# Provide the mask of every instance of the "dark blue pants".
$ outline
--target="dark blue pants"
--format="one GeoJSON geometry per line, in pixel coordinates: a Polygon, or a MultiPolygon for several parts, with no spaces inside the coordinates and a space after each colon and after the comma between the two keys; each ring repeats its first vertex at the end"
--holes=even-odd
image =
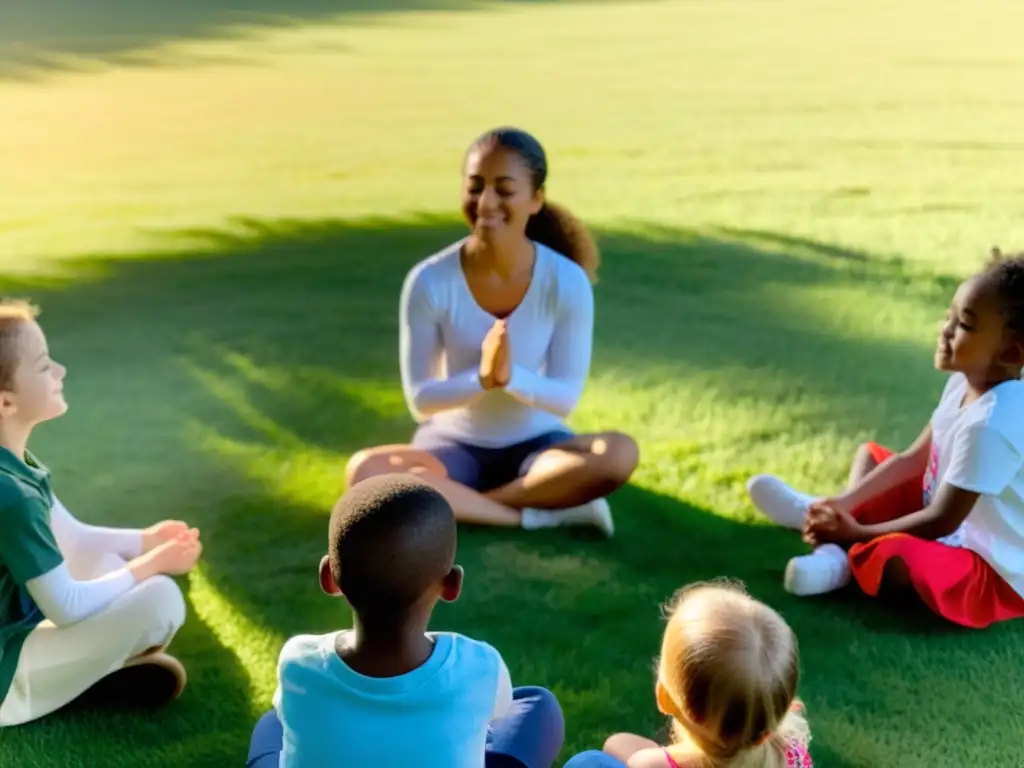
{"type": "Polygon", "coordinates": [[[578,754],[572,758],[566,763],[564,768],[626,768],[626,765],[617,759],[597,750],[593,750],[578,754]]]}
{"type": "MultiPolygon", "coordinates": [[[[489,768],[550,768],[562,748],[564,740],[564,720],[560,705],[551,692],[539,687],[515,688],[513,704],[507,716],[491,724],[487,737],[485,765],[489,768]]],[[[254,729],[246,768],[278,768],[283,742],[283,730],[275,711],[271,710],[262,716],[254,729]]]]}
{"type": "Polygon", "coordinates": [[[481,492],[485,492],[506,484],[522,476],[540,453],[572,438],[574,434],[567,430],[554,430],[523,442],[499,448],[488,448],[466,444],[438,434],[434,425],[428,421],[419,426],[412,439],[412,445],[428,452],[443,464],[450,479],[481,492]]]}

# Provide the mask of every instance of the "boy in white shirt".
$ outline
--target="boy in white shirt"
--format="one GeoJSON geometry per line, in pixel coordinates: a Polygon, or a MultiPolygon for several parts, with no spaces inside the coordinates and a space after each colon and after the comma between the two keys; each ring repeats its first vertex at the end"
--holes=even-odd
{"type": "Polygon", "coordinates": [[[563,745],[565,727],[556,697],[542,688],[512,689],[509,672],[499,653],[489,645],[458,634],[426,631],[437,601],[454,601],[461,591],[463,572],[455,563],[456,521],[452,508],[438,491],[407,473],[371,477],[348,490],[334,507],[329,528],[328,554],[320,561],[319,584],[327,594],[346,598],[353,611],[353,628],[319,636],[301,635],[286,641],[280,656],[274,707],[256,726],[247,765],[251,768],[322,768],[355,766],[441,768],[549,768],[563,745]]]}
{"type": "Polygon", "coordinates": [[[803,531],[805,541],[818,548],[810,555],[794,558],[786,569],[785,586],[794,595],[819,594],[843,587],[853,577],[864,592],[875,597],[882,587],[911,588],[932,611],[957,624],[977,628],[1024,615],[1024,381],[1024,257],[1003,258],[997,251],[989,268],[960,285],[939,338],[935,356],[936,367],[951,374],[933,417],[915,443],[900,455],[874,444],[862,446],[853,464],[849,490],[830,499],[819,499],[793,490],[774,477],[753,477],[748,487],[756,506],[777,523],[803,531]]]}

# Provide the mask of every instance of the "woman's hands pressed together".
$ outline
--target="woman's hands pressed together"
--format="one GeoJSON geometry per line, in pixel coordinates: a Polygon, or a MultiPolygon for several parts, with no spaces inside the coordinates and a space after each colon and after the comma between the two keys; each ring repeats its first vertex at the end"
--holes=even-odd
{"type": "Polygon", "coordinates": [[[504,319],[497,319],[490,329],[481,346],[481,361],[479,371],[480,382],[484,389],[502,388],[508,384],[511,376],[511,356],[509,346],[507,323],[504,319]]]}

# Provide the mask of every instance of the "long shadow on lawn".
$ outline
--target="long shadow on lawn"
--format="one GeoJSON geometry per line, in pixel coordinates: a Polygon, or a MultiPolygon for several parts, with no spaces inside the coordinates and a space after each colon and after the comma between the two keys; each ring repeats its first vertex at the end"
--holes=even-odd
{"type": "MultiPolygon", "coordinates": [[[[4,294],[29,295],[41,303],[52,350],[69,365],[70,415],[41,433],[37,445],[85,520],[118,523],[182,516],[204,528],[208,582],[238,613],[271,637],[347,625],[344,607],[318,594],[313,573],[324,548],[328,509],[342,488],[343,460],[362,445],[406,439],[412,428],[397,384],[397,297],[403,276],[416,260],[460,236],[463,228],[449,220],[425,217],[415,221],[239,221],[224,229],[175,233],[176,252],[79,259],[62,274],[0,281],[4,294]]],[[[732,576],[785,613],[801,636],[808,702],[827,765],[892,764],[893,744],[927,753],[928,730],[907,732],[925,692],[948,737],[974,744],[967,727],[980,726],[994,739],[1014,726],[999,713],[958,708],[965,681],[986,679],[988,697],[1017,701],[1010,679],[990,668],[1023,645],[1008,627],[964,640],[949,630],[920,638],[864,600],[796,601],[783,593],[778,580],[784,560],[802,548],[787,532],[738,524],[675,499],[630,486],[613,499],[621,532],[610,544],[560,533],[464,531],[459,552],[468,574],[466,598],[439,611],[437,624],[489,639],[502,649],[518,681],[551,685],[570,714],[570,750],[596,746],[613,727],[651,731],[659,725],[650,699],[651,667],[661,629],[657,608],[679,586],[695,579],[732,576]]],[[[895,343],[822,326],[820,315],[797,301],[800,291],[824,284],[893,294],[938,314],[947,300],[948,281],[920,281],[897,266],[838,257],[812,242],[775,247],[725,236],[638,227],[635,232],[601,232],[605,263],[599,287],[595,371],[653,387],[699,372],[723,396],[775,403],[802,389],[816,394],[835,429],[899,432],[922,424],[935,378],[928,364],[927,341],[895,343]],[[879,402],[895,405],[907,422],[880,417],[879,402]]],[[[274,675],[272,653],[263,669],[239,670],[237,655],[201,622],[184,636],[186,653],[202,662],[203,674],[177,724],[174,713],[153,721],[153,743],[174,751],[188,722],[203,739],[188,755],[219,749],[242,754],[253,714],[270,701],[249,702],[245,672],[265,682],[274,675]]]]}
{"type": "MultiPolygon", "coordinates": [[[[812,715],[816,736],[815,757],[825,765],[852,768],[875,760],[838,733],[851,727],[914,754],[919,737],[905,732],[909,698],[950,676],[954,679],[986,668],[978,659],[1012,637],[1005,632],[970,646],[919,610],[887,626],[888,611],[876,614],[877,605],[851,595],[832,604],[800,602],[783,593],[780,584],[781,565],[801,548],[787,532],[742,526],[674,498],[629,486],[613,497],[621,530],[610,544],[562,531],[538,534],[465,528],[460,534],[459,561],[467,573],[466,589],[459,603],[438,608],[432,627],[458,631],[489,642],[501,650],[518,684],[541,684],[553,689],[565,708],[568,726],[565,756],[600,744],[612,730],[625,729],[656,735],[665,726],[652,704],[653,669],[661,632],[660,607],[682,584],[723,577],[744,582],[753,594],[783,612],[802,640],[803,695],[812,715]],[[904,630],[928,626],[928,638],[916,639],[904,630]]],[[[323,552],[328,506],[312,508],[265,499],[222,512],[220,540],[234,530],[233,544],[209,555],[210,574],[218,589],[252,620],[282,634],[329,631],[351,625],[345,603],[319,595],[314,577],[316,563],[323,552]],[[247,557],[239,558],[237,546],[249,549],[247,557]]]]}
{"type": "MultiPolygon", "coordinates": [[[[855,327],[842,328],[828,322],[828,307],[811,304],[800,292],[825,286],[850,289],[883,309],[891,302],[922,307],[939,319],[952,291],[953,279],[916,276],[899,264],[835,259],[828,245],[790,240],[788,250],[765,245],[765,232],[749,240],[690,231],[639,227],[634,231],[599,231],[605,261],[597,294],[595,372],[619,371],[636,387],[663,387],[674,379],[702,375],[721,396],[775,403],[806,396],[821,404],[820,411],[806,414],[848,432],[884,422],[891,434],[919,429],[941,384],[931,365],[932,337],[908,340],[874,338],[855,327]]],[[[75,318],[74,338],[84,344],[118,318],[130,324],[133,345],[155,335],[166,345],[161,352],[191,356],[196,342],[229,348],[244,358],[267,361],[284,370],[300,367],[338,371],[353,385],[371,380],[397,396],[397,297],[404,274],[414,262],[462,235],[462,226],[442,217],[423,217],[413,220],[272,221],[240,219],[223,229],[171,233],[179,253],[83,259],[71,264],[67,287],[47,315],[75,318]]],[[[302,431],[334,430],[316,437],[330,444],[355,433],[323,417],[301,426],[302,431]]],[[[11,289],[45,297],[46,284],[6,280],[11,289]]],[[[381,393],[393,418],[401,418],[400,399],[381,393]]]]}
{"type": "Polygon", "coordinates": [[[222,766],[238,764],[248,745],[239,723],[252,723],[254,716],[248,676],[236,657],[221,645],[214,630],[198,618],[192,600],[187,600],[188,618],[185,626],[175,639],[170,652],[176,654],[193,673],[182,697],[164,710],[147,716],[90,712],[76,707],[7,732],[0,746],[0,752],[17,746],[18,760],[7,764],[21,768],[43,768],[58,764],[67,768],[91,768],[118,762],[131,765],[200,766],[222,766]],[[62,750],[56,745],[66,739],[74,744],[73,754],[62,750]],[[195,675],[195,663],[202,658],[202,674],[195,675]]]}
{"type": "MultiPolygon", "coordinates": [[[[145,48],[180,39],[229,38],[259,28],[283,27],[322,20],[343,21],[350,16],[382,16],[396,12],[440,10],[477,11],[508,4],[577,2],[581,0],[501,0],[491,3],[468,0],[290,0],[284,3],[267,0],[188,0],[168,4],[154,0],[5,0],[0,25],[0,79],[36,80],[48,74],[103,64],[115,66],[160,65],[167,57],[159,52],[145,52],[145,48]]],[[[189,61],[170,58],[167,62],[180,65],[189,61]]]]}
{"type": "MultiPolygon", "coordinates": [[[[793,625],[803,645],[804,696],[812,712],[816,735],[815,756],[829,766],[856,766],[874,757],[847,748],[835,730],[852,726],[883,739],[892,738],[912,750],[900,719],[907,698],[922,682],[985,667],[975,655],[981,645],[989,649],[1017,640],[1005,628],[968,651],[958,633],[915,606],[897,612],[852,593],[821,601],[797,601],[780,588],[781,567],[789,557],[803,551],[794,534],[778,529],[741,525],[673,497],[630,486],[613,496],[620,531],[613,542],[601,542],[565,531],[538,533],[463,528],[458,559],[467,571],[466,591],[458,604],[439,607],[434,627],[464,632],[501,648],[517,682],[551,686],[565,706],[570,727],[565,755],[600,744],[611,729],[627,728],[653,734],[663,727],[651,701],[653,659],[660,639],[659,607],[683,584],[722,577],[743,581],[754,595],[781,610],[793,625]],[[883,663],[876,661],[881,646],[888,656],[883,663]],[[885,674],[864,674],[882,668],[885,674]]],[[[291,502],[272,490],[221,508],[210,538],[224,543],[207,557],[215,587],[252,621],[282,636],[350,626],[346,604],[320,595],[313,574],[325,547],[326,522],[332,499],[325,490],[321,503],[291,502]]],[[[294,434],[295,423],[263,423],[263,450],[279,450],[278,436],[294,434]]],[[[293,409],[316,403],[320,392],[298,386],[287,393],[293,409]]],[[[356,418],[361,406],[351,402],[341,407],[356,418]]],[[[239,385],[254,388],[252,376],[239,385]]],[[[261,401],[275,411],[270,398],[261,401]]]]}

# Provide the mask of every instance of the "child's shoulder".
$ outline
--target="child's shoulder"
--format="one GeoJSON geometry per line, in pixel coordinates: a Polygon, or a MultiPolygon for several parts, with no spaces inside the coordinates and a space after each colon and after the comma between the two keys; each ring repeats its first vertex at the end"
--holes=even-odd
{"type": "Polygon", "coordinates": [[[500,654],[496,648],[488,643],[459,633],[449,632],[429,632],[428,636],[432,638],[437,642],[442,641],[451,644],[453,649],[463,654],[470,655],[494,656],[500,658],[500,654]]]}
{"type": "Polygon", "coordinates": [[[19,460],[10,452],[5,449],[0,449],[0,508],[21,508],[26,504],[48,510],[50,503],[50,471],[30,453],[26,451],[26,461],[19,460]]]}
{"type": "Polygon", "coordinates": [[[320,664],[334,651],[339,633],[338,631],[322,635],[305,634],[293,636],[285,642],[279,655],[279,668],[284,669],[290,667],[305,667],[320,664]]]}
{"type": "Polygon", "coordinates": [[[446,632],[432,632],[428,635],[433,638],[436,644],[445,644],[449,646],[447,654],[451,663],[460,667],[490,667],[497,668],[505,664],[499,651],[493,646],[486,642],[475,639],[462,634],[446,632]]]}
{"type": "Polygon", "coordinates": [[[11,514],[23,514],[27,510],[38,511],[45,514],[47,507],[44,497],[38,490],[19,478],[4,472],[0,472],[0,516],[11,514]]]}
{"type": "Polygon", "coordinates": [[[1012,380],[999,385],[971,404],[968,410],[968,422],[981,425],[991,426],[1011,439],[1012,443],[1024,445],[1024,381],[1012,380]]]}
{"type": "Polygon", "coordinates": [[[447,245],[413,265],[407,274],[406,282],[439,280],[446,281],[451,278],[454,273],[461,270],[461,249],[464,239],[447,245]]]}

